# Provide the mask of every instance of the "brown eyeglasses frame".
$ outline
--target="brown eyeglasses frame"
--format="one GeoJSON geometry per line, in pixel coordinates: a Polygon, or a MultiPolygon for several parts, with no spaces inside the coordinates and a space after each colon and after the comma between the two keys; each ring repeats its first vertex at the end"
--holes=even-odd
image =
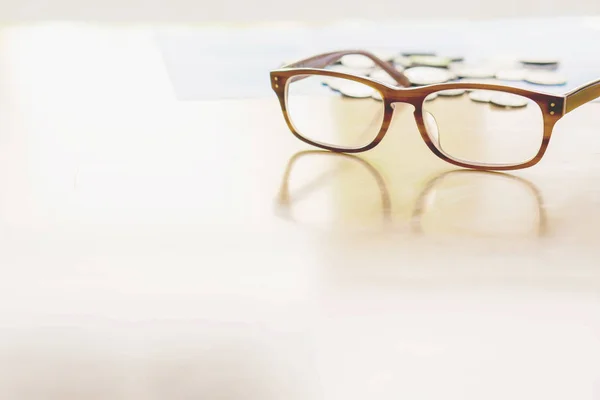
{"type": "Polygon", "coordinates": [[[391,123],[394,110],[394,103],[400,102],[414,105],[414,116],[421,136],[430,150],[442,160],[461,167],[479,170],[513,170],[531,167],[540,161],[547,149],[555,123],[567,113],[588,102],[600,97],[600,79],[577,88],[563,95],[550,94],[545,92],[523,89],[505,85],[478,83],[444,83],[410,88],[410,81],[390,63],[380,59],[370,52],[361,50],[346,50],[317,55],[282,67],[270,72],[272,87],[278,97],[285,120],[291,132],[299,139],[311,145],[335,152],[358,153],[371,149],[378,145],[384,137],[391,123]],[[541,147],[533,158],[521,164],[477,164],[454,158],[447,154],[432,141],[427,131],[423,118],[423,104],[427,96],[435,92],[452,89],[495,90],[522,96],[536,102],[542,111],[544,127],[541,147]],[[384,108],[384,115],[382,125],[374,140],[365,146],[353,148],[342,148],[310,140],[301,135],[294,126],[287,111],[286,102],[286,90],[288,83],[307,75],[315,75],[342,78],[361,83],[380,92],[384,108]],[[344,56],[353,54],[362,55],[370,59],[398,83],[397,87],[366,77],[324,69],[339,60],[344,56]]]}

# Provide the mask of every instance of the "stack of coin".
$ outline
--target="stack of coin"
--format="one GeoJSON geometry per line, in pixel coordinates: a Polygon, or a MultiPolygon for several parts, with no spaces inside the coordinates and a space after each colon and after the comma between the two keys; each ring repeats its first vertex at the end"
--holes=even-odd
{"type": "MultiPolygon", "coordinates": [[[[382,48],[369,50],[383,60],[392,63],[399,71],[403,71],[413,86],[422,86],[450,82],[473,82],[507,84],[518,82],[547,86],[563,85],[567,83],[567,78],[558,71],[561,62],[555,58],[522,58],[498,56],[490,58],[481,63],[466,63],[464,57],[456,55],[448,56],[429,51],[404,51],[382,48]]],[[[361,76],[366,76],[383,83],[394,86],[398,83],[366,56],[353,54],[342,57],[337,64],[327,69],[361,76]]],[[[459,96],[468,91],[470,100],[511,108],[524,106],[514,98],[498,96],[492,92],[481,90],[447,90],[439,93],[442,96],[459,96]]],[[[333,90],[347,96],[356,98],[371,97],[380,100],[380,94],[375,91],[367,92],[363,85],[345,85],[343,80],[323,77],[322,82],[333,90]]]]}

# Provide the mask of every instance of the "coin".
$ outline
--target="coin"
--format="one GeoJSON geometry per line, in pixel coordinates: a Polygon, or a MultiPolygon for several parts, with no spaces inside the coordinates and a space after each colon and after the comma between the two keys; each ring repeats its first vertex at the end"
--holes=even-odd
{"type": "Polygon", "coordinates": [[[509,55],[494,55],[496,56],[487,57],[482,60],[482,64],[486,65],[493,68],[500,70],[513,69],[521,68],[522,66],[517,57],[509,55]]]}
{"type": "Polygon", "coordinates": [[[493,78],[495,75],[495,71],[491,68],[487,67],[467,66],[460,66],[456,68],[453,68],[453,72],[459,77],[464,78],[479,78],[477,79],[486,78],[493,78]]]}
{"type": "Polygon", "coordinates": [[[522,66],[528,70],[533,70],[552,71],[556,71],[559,69],[559,65],[557,64],[540,65],[528,64],[522,64],[522,66]]]}
{"type": "Polygon", "coordinates": [[[401,52],[401,55],[406,57],[417,56],[436,56],[436,53],[434,52],[422,51],[407,51],[405,52],[401,52]]]}
{"type": "Polygon", "coordinates": [[[411,61],[409,57],[403,56],[396,56],[393,61],[395,65],[405,67],[410,67],[411,65],[411,61]]]}
{"type": "Polygon", "coordinates": [[[375,64],[371,59],[365,56],[357,54],[350,54],[342,57],[340,61],[342,65],[352,69],[361,70],[373,68],[375,64]]]}
{"type": "Polygon", "coordinates": [[[459,62],[453,62],[447,67],[451,70],[458,70],[467,67],[467,64],[461,61],[459,62]]]}
{"type": "Polygon", "coordinates": [[[375,89],[361,83],[356,82],[347,80],[342,80],[337,86],[337,90],[345,96],[355,98],[364,98],[371,97],[375,89]]]}
{"type": "Polygon", "coordinates": [[[409,57],[410,62],[411,60],[411,65],[416,66],[420,66],[439,67],[446,68],[453,61],[450,59],[445,57],[431,56],[418,56],[414,55],[409,57]]]}
{"type": "Polygon", "coordinates": [[[340,83],[344,81],[343,80],[339,78],[331,77],[327,76],[323,76],[321,79],[321,83],[331,88],[331,89],[338,90],[340,83]]]}
{"type": "Polygon", "coordinates": [[[375,90],[371,96],[374,99],[378,101],[382,101],[383,100],[380,92],[376,90],[375,90]]]}
{"type": "Polygon", "coordinates": [[[430,101],[435,99],[439,96],[438,95],[437,93],[431,93],[433,94],[429,94],[425,99],[425,101],[430,101]]]}
{"type": "MultiPolygon", "coordinates": [[[[333,89],[337,90],[340,83],[344,82],[344,80],[336,77],[328,76],[322,75],[324,76],[320,76],[321,83],[326,85],[333,89]]],[[[357,75],[354,70],[340,65],[337,65],[326,68],[329,70],[337,72],[357,75]]]]}
{"type": "Polygon", "coordinates": [[[382,48],[384,49],[371,49],[370,52],[374,54],[377,57],[384,61],[391,61],[400,53],[397,51],[392,49],[388,49],[382,48]]]}
{"type": "Polygon", "coordinates": [[[555,58],[523,58],[519,60],[522,64],[541,65],[546,66],[551,65],[558,65],[560,61],[561,60],[559,60],[555,58]]]}
{"type": "Polygon", "coordinates": [[[469,93],[469,97],[472,101],[485,103],[489,103],[494,92],[493,91],[483,90],[474,90],[469,93]]]}
{"type": "Polygon", "coordinates": [[[443,90],[436,93],[441,96],[445,96],[450,97],[459,96],[465,93],[467,91],[464,89],[446,89],[448,90],[443,90]]]}
{"type": "Polygon", "coordinates": [[[547,85],[551,86],[558,85],[563,85],[567,83],[566,77],[560,73],[548,71],[531,71],[526,74],[525,81],[531,83],[541,85],[547,85]]]}
{"type": "Polygon", "coordinates": [[[458,56],[454,55],[456,56],[446,56],[446,58],[448,58],[454,63],[458,62],[462,62],[464,61],[464,57],[462,56],[458,56]]]}
{"type": "Polygon", "coordinates": [[[454,81],[458,79],[458,77],[453,71],[449,70],[447,70],[449,78],[450,81],[454,81]]]}
{"type": "Polygon", "coordinates": [[[507,81],[521,81],[525,79],[527,73],[528,72],[522,69],[506,69],[508,70],[502,70],[498,71],[495,75],[496,79],[507,81]]]}
{"type": "Polygon", "coordinates": [[[508,93],[493,93],[490,99],[490,102],[495,105],[506,107],[514,108],[523,107],[527,105],[527,99],[523,97],[516,95],[508,93]]]}
{"type": "Polygon", "coordinates": [[[411,83],[415,85],[427,85],[446,82],[451,79],[451,74],[445,69],[429,67],[413,67],[405,70],[404,73],[411,83]]]}
{"type": "Polygon", "coordinates": [[[384,83],[396,86],[398,84],[386,71],[379,69],[376,70],[372,72],[371,72],[369,76],[373,79],[384,83]]]}

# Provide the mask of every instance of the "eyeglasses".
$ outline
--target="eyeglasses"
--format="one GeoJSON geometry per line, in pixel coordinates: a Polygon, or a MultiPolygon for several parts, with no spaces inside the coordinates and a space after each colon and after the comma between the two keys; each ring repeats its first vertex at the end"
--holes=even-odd
{"type": "Polygon", "coordinates": [[[526,168],[537,164],[545,153],[555,124],[563,115],[600,96],[600,79],[562,95],[558,95],[495,84],[456,82],[413,87],[407,77],[392,65],[366,51],[351,50],[322,54],[287,65],[271,72],[271,85],[278,97],[288,127],[297,138],[311,145],[336,152],[355,153],[366,151],[379,144],[389,128],[396,103],[408,103],[414,107],[414,116],[421,136],[431,151],[440,158],[457,166],[485,170],[510,170],[526,168]],[[328,67],[347,55],[360,55],[369,59],[382,70],[369,78],[328,67]]]}

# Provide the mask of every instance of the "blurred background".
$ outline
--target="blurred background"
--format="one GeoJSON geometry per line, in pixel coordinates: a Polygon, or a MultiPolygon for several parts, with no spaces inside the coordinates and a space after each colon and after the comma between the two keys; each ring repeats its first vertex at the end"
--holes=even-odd
{"type": "Polygon", "coordinates": [[[404,1],[386,0],[367,1],[363,0],[336,0],[322,1],[318,0],[290,1],[258,0],[249,1],[237,0],[212,1],[176,0],[34,0],[5,1],[0,4],[0,13],[2,20],[35,20],[58,19],[124,21],[133,21],[238,22],[256,22],[289,20],[316,21],[326,21],[351,18],[382,19],[478,18],[542,16],[587,15],[600,12],[600,2],[593,0],[509,0],[501,1],[457,0],[404,1]]]}
{"type": "Polygon", "coordinates": [[[598,234],[600,219],[598,104],[582,107],[558,125],[545,161],[535,168],[513,174],[464,173],[434,157],[418,135],[410,108],[398,109],[393,128],[380,147],[356,158],[311,151],[289,133],[269,84],[268,71],[289,60],[332,49],[352,47],[428,50],[472,58],[528,55],[559,58],[569,79],[567,86],[547,87],[558,92],[600,76],[600,0],[413,0],[0,0],[0,143],[0,400],[178,399],[227,400],[499,399],[594,400],[600,399],[600,284],[598,234]]]}

